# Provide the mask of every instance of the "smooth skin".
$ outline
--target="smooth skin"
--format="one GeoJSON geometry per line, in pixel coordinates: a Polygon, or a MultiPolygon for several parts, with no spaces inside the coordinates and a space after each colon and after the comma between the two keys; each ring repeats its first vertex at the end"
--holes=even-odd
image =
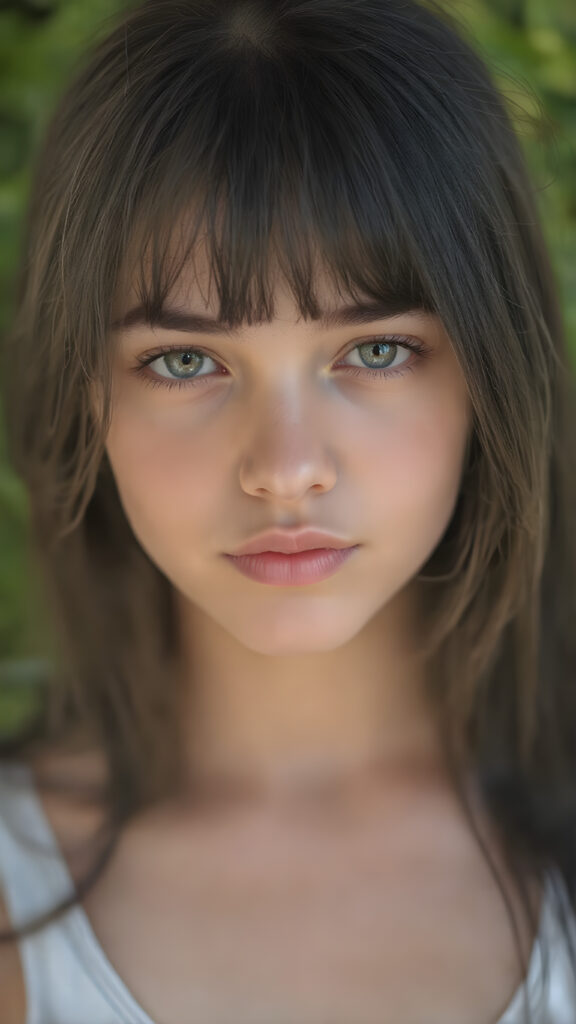
{"type": "MultiPolygon", "coordinates": [[[[358,326],[327,329],[299,319],[290,295],[278,287],[274,322],[243,329],[238,337],[136,327],[118,334],[113,418],[106,446],[125,512],[140,543],[177,590],[187,688],[194,705],[185,716],[184,742],[194,760],[190,772],[274,791],[287,775],[318,771],[332,776],[364,768],[369,761],[403,750],[431,754],[435,744],[423,695],[424,671],[417,656],[419,632],[417,574],[439,542],[453,514],[472,417],[467,387],[450,343],[437,316],[403,315],[358,326]],[[286,587],[257,583],[239,574],[223,556],[266,527],[310,525],[331,531],[360,547],[332,578],[309,586],[286,587]],[[370,346],[389,335],[404,335],[423,347],[422,354],[397,346],[377,363],[370,346]],[[206,358],[195,357],[195,379],[177,352],[140,367],[160,346],[203,349],[206,358]],[[377,378],[368,374],[375,365],[385,367],[377,378]]],[[[169,305],[216,316],[214,305],[205,302],[206,271],[184,276],[169,305]]],[[[325,286],[318,296],[323,311],[343,305],[325,286]]],[[[138,305],[130,289],[118,298],[118,316],[138,305]]]]}

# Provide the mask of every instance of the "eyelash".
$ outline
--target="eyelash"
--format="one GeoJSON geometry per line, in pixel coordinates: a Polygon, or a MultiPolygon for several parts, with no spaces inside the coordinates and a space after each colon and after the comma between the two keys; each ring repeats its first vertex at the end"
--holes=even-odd
{"type": "MultiPolygon", "coordinates": [[[[144,373],[146,367],[160,357],[172,352],[183,353],[189,352],[219,362],[212,355],[200,348],[196,348],[172,346],[163,346],[150,355],[143,357],[137,357],[138,365],[133,371],[147,386],[156,387],[178,388],[195,386],[203,382],[209,382],[213,380],[215,374],[211,374],[183,379],[151,378],[144,373]]],[[[427,348],[420,342],[413,338],[395,335],[386,335],[373,338],[352,347],[342,358],[367,345],[381,343],[394,345],[414,352],[419,357],[425,357],[428,353],[427,348]]],[[[355,376],[367,376],[373,379],[380,380],[403,375],[414,370],[413,362],[407,361],[395,369],[375,369],[347,366],[343,368],[355,376]]]]}

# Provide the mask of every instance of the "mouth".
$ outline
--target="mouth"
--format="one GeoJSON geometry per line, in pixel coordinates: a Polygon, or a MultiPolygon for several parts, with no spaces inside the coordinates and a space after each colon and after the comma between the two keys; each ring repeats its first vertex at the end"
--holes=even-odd
{"type": "Polygon", "coordinates": [[[336,573],[361,545],[356,545],[345,548],[316,548],[290,554],[273,551],[269,551],[239,556],[229,555],[225,556],[241,574],[257,582],[278,586],[304,585],[323,581],[336,573]]]}
{"type": "Polygon", "coordinates": [[[353,542],[325,530],[309,527],[302,529],[283,529],[276,527],[262,532],[241,545],[230,554],[238,556],[276,552],[288,555],[300,553],[305,551],[331,549],[343,549],[353,547],[353,542]]]}

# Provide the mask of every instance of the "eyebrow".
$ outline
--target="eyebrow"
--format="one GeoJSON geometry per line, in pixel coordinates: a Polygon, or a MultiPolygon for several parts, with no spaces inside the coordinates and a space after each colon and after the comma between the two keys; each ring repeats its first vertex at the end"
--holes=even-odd
{"type": "MultiPolygon", "coordinates": [[[[154,315],[147,314],[143,306],[137,306],[113,322],[110,329],[127,333],[143,326],[190,333],[224,334],[234,337],[241,337],[244,328],[232,328],[222,321],[204,314],[172,308],[165,308],[154,315]]],[[[313,318],[325,329],[342,326],[359,325],[381,319],[389,318],[400,315],[409,315],[419,319],[428,319],[433,313],[403,300],[394,298],[387,300],[374,301],[344,306],[336,310],[324,312],[319,318],[313,318]]]]}

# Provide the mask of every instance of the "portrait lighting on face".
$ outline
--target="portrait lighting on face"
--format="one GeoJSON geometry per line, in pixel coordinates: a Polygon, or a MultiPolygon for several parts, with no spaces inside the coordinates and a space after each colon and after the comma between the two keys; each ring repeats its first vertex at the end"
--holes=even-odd
{"type": "Polygon", "coordinates": [[[111,1024],[112,1019],[146,1024],[534,1024],[576,1024],[576,962],[568,942],[575,919],[576,755],[576,588],[574,390],[556,283],[540,220],[537,196],[508,108],[480,52],[455,15],[433,0],[150,0],[119,7],[97,36],[61,95],[35,160],[14,322],[3,343],[2,398],[8,456],[26,491],[41,625],[54,636],[50,671],[36,718],[0,750],[0,968],[14,1023],[111,1024]],[[549,980],[538,956],[549,952],[549,980]]]}

